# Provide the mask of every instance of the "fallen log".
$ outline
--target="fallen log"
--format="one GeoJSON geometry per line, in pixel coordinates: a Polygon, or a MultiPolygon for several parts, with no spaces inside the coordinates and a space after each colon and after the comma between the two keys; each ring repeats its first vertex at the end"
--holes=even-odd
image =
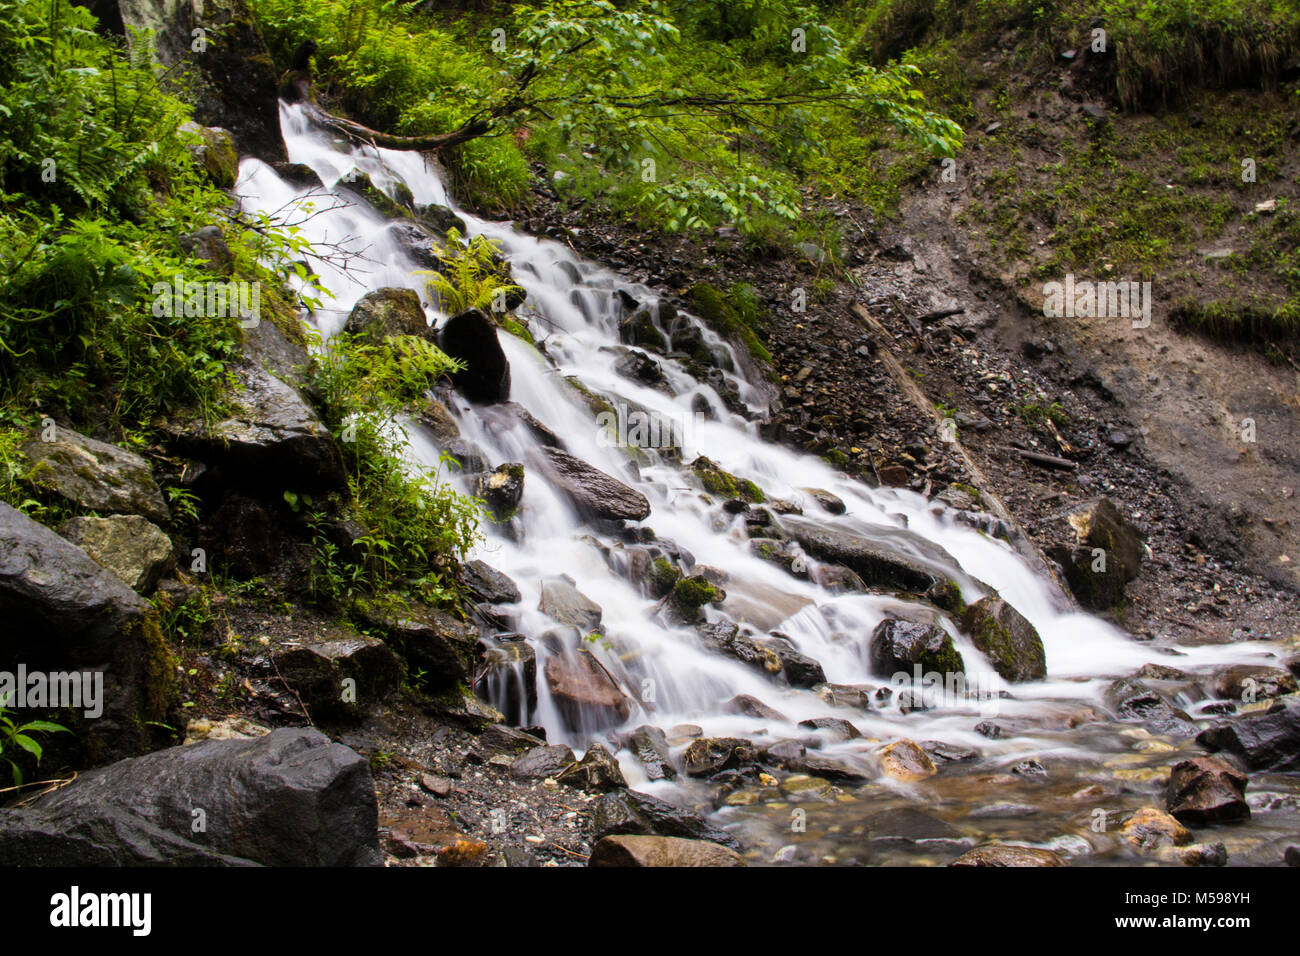
{"type": "Polygon", "coordinates": [[[1018,455],[1031,463],[1044,467],[1063,470],[1076,470],[1079,464],[1072,460],[1042,453],[1021,449],[1013,449],[1018,455]]]}

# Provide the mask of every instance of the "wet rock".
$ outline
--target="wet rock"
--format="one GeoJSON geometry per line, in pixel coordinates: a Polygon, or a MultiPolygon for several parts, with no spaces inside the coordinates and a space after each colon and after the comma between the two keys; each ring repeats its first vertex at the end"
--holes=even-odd
{"type": "Polygon", "coordinates": [[[397,858],[423,857],[433,860],[440,867],[472,867],[485,865],[489,857],[489,848],[484,842],[462,832],[448,812],[440,808],[418,807],[386,812],[381,818],[381,831],[384,835],[384,846],[388,853],[397,858]]]}
{"type": "Polygon", "coordinates": [[[499,466],[491,473],[479,476],[475,482],[475,495],[484,500],[488,508],[498,521],[508,521],[517,512],[524,488],[524,466],[517,463],[507,463],[499,466]]]}
{"type": "Polygon", "coordinates": [[[846,511],[846,506],[843,500],[830,492],[820,488],[806,487],[800,489],[815,501],[825,510],[833,515],[843,515],[846,511]]]}
{"type": "Polygon", "coordinates": [[[735,769],[754,760],[756,756],[756,748],[748,741],[741,738],[718,738],[707,737],[694,740],[687,748],[683,757],[686,775],[697,777],[707,777],[724,770],[735,769]]]}
{"type": "Polygon", "coordinates": [[[1254,665],[1236,665],[1215,673],[1213,692],[1217,698],[1245,702],[1253,702],[1264,699],[1270,699],[1297,692],[1297,679],[1287,670],[1273,667],[1254,665]]]}
{"type": "Polygon", "coordinates": [[[497,635],[493,644],[483,649],[481,669],[475,689],[482,692],[484,697],[501,701],[506,719],[514,723],[524,723],[537,707],[537,673],[536,652],[521,634],[497,635]]]}
{"type": "Polygon", "coordinates": [[[765,494],[755,483],[747,479],[742,479],[725,471],[708,458],[701,456],[690,463],[690,468],[706,491],[713,495],[726,499],[738,499],[750,504],[763,503],[766,499],[765,494]]]}
{"type": "Polygon", "coordinates": [[[871,696],[872,687],[865,685],[824,684],[814,688],[819,698],[833,706],[854,708],[864,710],[872,709],[871,696]]]}
{"type": "Polygon", "coordinates": [[[626,745],[641,764],[648,779],[652,781],[677,778],[677,773],[664,732],[657,727],[645,725],[637,728],[630,734],[626,745]]]}
{"type": "Polygon", "coordinates": [[[443,447],[446,452],[454,461],[453,467],[458,467],[463,472],[470,475],[477,474],[487,471],[489,465],[486,452],[478,444],[461,439],[453,439],[446,442],[443,447]]]}
{"type": "Polygon", "coordinates": [[[417,293],[409,288],[385,287],[367,293],[358,300],[349,314],[344,327],[346,332],[356,335],[363,334],[372,340],[379,341],[389,336],[404,335],[421,335],[426,332],[428,325],[417,293]]]}
{"type": "Polygon", "coordinates": [[[710,823],[694,811],[682,808],[634,790],[623,790],[603,795],[589,805],[592,838],[597,840],[616,835],[664,836],[707,841],[738,850],[741,846],[730,834],[710,823]]]}
{"type": "Polygon", "coordinates": [[[34,483],[78,507],[103,512],[138,514],[158,523],[167,522],[170,514],[148,464],[143,458],[124,449],[98,441],[61,426],[51,426],[39,435],[25,442],[21,449],[34,483]]]}
{"type": "Polygon", "coordinates": [[[845,567],[838,565],[823,565],[813,569],[810,573],[815,583],[834,594],[847,593],[861,593],[866,591],[865,582],[856,573],[845,567]]]}
{"type": "Polygon", "coordinates": [[[821,717],[799,721],[798,726],[826,733],[830,740],[841,741],[861,738],[863,734],[850,722],[841,718],[829,717],[821,717]]]}
{"type": "Polygon", "coordinates": [[[662,353],[667,351],[668,343],[662,332],[656,327],[650,309],[640,308],[619,323],[619,337],[621,342],[653,350],[662,353]]]}
{"type": "Polygon", "coordinates": [[[631,711],[630,701],[588,651],[578,650],[548,657],[544,667],[544,674],[551,695],[567,725],[572,729],[591,729],[619,724],[627,719],[631,711]]]}
{"type": "Polygon", "coordinates": [[[876,627],[871,635],[869,649],[872,674],[888,678],[899,673],[912,674],[915,666],[919,665],[924,673],[935,672],[942,675],[964,673],[964,661],[954,646],[950,635],[939,625],[888,618],[876,627]]]}
{"type": "Polygon", "coordinates": [[[471,309],[449,319],[436,333],[437,344],[448,355],[464,362],[466,368],[451,375],[452,381],[471,402],[486,404],[506,401],[509,397],[511,380],[509,364],[498,340],[497,326],[487,315],[478,309],[471,309]]]}
{"type": "Polygon", "coordinates": [[[561,438],[550,428],[544,424],[518,402],[504,402],[499,405],[484,409],[481,416],[486,420],[495,423],[520,423],[535,440],[546,446],[563,449],[564,444],[561,438]]]}
{"type": "Polygon", "coordinates": [[[943,763],[960,763],[978,760],[980,756],[978,751],[938,741],[924,741],[920,745],[933,760],[943,763]]]}
{"type": "Polygon", "coordinates": [[[882,769],[891,778],[905,782],[913,782],[925,779],[936,774],[937,770],[927,753],[911,740],[901,739],[883,747],[878,752],[882,769]]]}
{"type": "Polygon", "coordinates": [[[725,654],[769,675],[782,677],[790,686],[810,688],[824,682],[825,676],[819,664],[796,650],[788,640],[777,636],[760,637],[747,630],[743,631],[734,623],[725,621],[699,626],[697,631],[706,645],[717,652],[725,654]]]}
{"type": "Polygon", "coordinates": [[[747,716],[764,720],[779,721],[783,722],[788,719],[782,714],[751,695],[740,694],[730,699],[722,705],[723,712],[747,716]]]}
{"type": "Polygon", "coordinates": [[[599,867],[739,867],[747,865],[743,857],[733,850],[715,843],[669,837],[621,835],[602,838],[594,848],[588,865],[599,867]]]}
{"type": "MultiPolygon", "coordinates": [[[[454,228],[463,238],[467,231],[466,225],[463,219],[448,207],[437,204],[416,205],[414,211],[417,219],[425,225],[444,235],[454,228]]],[[[516,306],[510,306],[511,310],[516,306]]]]}
{"type": "Polygon", "coordinates": [[[511,776],[521,779],[541,779],[555,776],[565,769],[575,764],[576,758],[572,750],[564,745],[544,745],[527,750],[513,761],[510,766],[511,776]]]}
{"type": "Polygon", "coordinates": [[[615,759],[605,748],[598,743],[592,742],[588,747],[582,759],[560,772],[556,779],[558,783],[576,788],[589,793],[597,793],[614,791],[626,788],[627,784],[615,759]]]}
{"type": "Polygon", "coordinates": [[[193,258],[205,264],[209,271],[225,277],[232,274],[234,263],[234,256],[225,239],[222,231],[218,226],[210,225],[180,237],[179,244],[183,251],[193,258]]]}
{"type": "Polygon", "coordinates": [[[948,866],[975,867],[1057,867],[1067,865],[1058,855],[1045,849],[1002,844],[989,844],[972,849],[952,862],[948,866]]]}
{"type": "MultiPolygon", "coordinates": [[[[175,724],[175,664],[162,639],[156,611],[142,598],[94,560],[87,553],[6,504],[0,502],[0,620],[4,620],[5,661],[24,664],[29,671],[63,672],[86,671],[102,675],[101,716],[81,719],[94,703],[86,699],[84,708],[63,711],[58,721],[73,728],[75,735],[62,735],[46,743],[47,750],[78,748],[85,762],[101,761],[142,749],[149,739],[149,722],[175,724]]],[[[44,711],[18,710],[16,700],[8,706],[19,711],[18,720],[45,716],[44,711]]]]}
{"type": "Polygon", "coordinates": [[[478,559],[473,559],[462,565],[462,571],[467,589],[479,600],[489,604],[509,604],[519,602],[522,596],[515,582],[508,576],[478,559]]]}
{"type": "Polygon", "coordinates": [[[902,529],[882,529],[875,539],[848,530],[825,525],[807,518],[786,515],[780,519],[779,526],[812,556],[823,561],[844,565],[860,576],[868,586],[900,591],[925,592],[943,578],[937,568],[911,555],[910,548],[916,548],[918,553],[931,555],[937,560],[944,558],[951,564],[957,563],[935,546],[902,529]]]}
{"type": "Polygon", "coordinates": [[[334,639],[286,646],[274,652],[273,659],[277,672],[316,718],[354,718],[371,709],[397,687],[401,678],[401,667],[394,654],[382,641],[359,634],[343,634],[334,639]]]}
{"type": "MultiPolygon", "coordinates": [[[[814,752],[805,752],[803,756],[790,760],[787,764],[790,770],[836,782],[852,784],[864,783],[873,778],[870,771],[851,757],[845,756],[831,756],[814,752]]],[[[773,753],[770,747],[767,754],[773,753]]]]}
{"type": "Polygon", "coordinates": [[[1143,722],[1155,732],[1177,736],[1189,736],[1197,732],[1197,727],[1187,714],[1170,703],[1157,691],[1145,682],[1131,678],[1123,678],[1112,683],[1105,692],[1103,698],[1108,708],[1121,720],[1143,722]]]}
{"type": "Polygon", "coordinates": [[[786,738],[777,741],[761,749],[758,756],[759,761],[765,765],[780,769],[785,768],[792,768],[794,764],[806,756],[807,752],[805,744],[797,740],[786,738]]]}
{"type": "Polygon", "coordinates": [[[617,520],[641,521],[650,515],[651,508],[647,498],[631,487],[558,448],[542,447],[543,465],[553,483],[568,496],[579,512],[583,516],[617,520]]]}
{"type": "Polygon", "coordinates": [[[231,398],[236,407],[234,414],[209,428],[198,422],[168,424],[180,446],[203,460],[219,463],[231,484],[254,488],[279,497],[285,488],[307,491],[347,489],[341,456],[330,432],[297,390],[259,366],[245,360],[234,369],[240,389],[231,398]]]}
{"type": "Polygon", "coordinates": [[[963,627],[976,647],[986,656],[996,672],[1005,679],[1013,682],[1041,680],[1047,676],[1045,653],[1041,638],[1033,625],[1011,606],[1000,598],[990,595],[968,607],[962,619],[963,627]]]}
{"type": "Polygon", "coordinates": [[[319,175],[307,164],[279,161],[271,164],[272,168],[280,178],[291,185],[301,188],[321,189],[324,185],[319,175]]]}
{"type": "Polygon", "coordinates": [[[435,399],[427,399],[413,416],[417,422],[427,428],[434,439],[441,446],[446,447],[448,443],[460,437],[460,428],[444,403],[435,399]]]}
{"type": "Polygon", "coordinates": [[[1172,816],[1156,808],[1146,807],[1138,810],[1122,825],[1121,832],[1130,843],[1142,849],[1153,849],[1164,846],[1184,846],[1192,841],[1192,833],[1172,816]]]}
{"type": "Polygon", "coordinates": [[[1191,826],[1201,826],[1247,819],[1251,814],[1243,794],[1248,782],[1247,775],[1225,761],[1214,757],[1203,757],[1182,761],[1172,768],[1166,792],[1166,810],[1181,823],[1191,826]]]}
{"type": "Polygon", "coordinates": [[[150,594],[160,579],[174,567],[175,562],[171,540],[155,525],[139,515],[115,515],[104,518],[78,517],[67,521],[60,530],[62,536],[84,550],[100,564],[135,591],[145,595],[150,594]]]}
{"type": "Polygon", "coordinates": [[[420,684],[427,689],[439,689],[468,683],[473,671],[474,650],[478,635],[477,629],[445,612],[408,599],[390,601],[364,602],[358,605],[357,612],[366,625],[382,634],[406,659],[413,673],[420,673],[420,684]]]}
{"type": "Polygon", "coordinates": [[[676,620],[687,623],[696,623],[703,619],[701,608],[708,604],[719,604],[726,598],[725,592],[718,588],[702,574],[679,578],[673,586],[667,598],[667,603],[676,620]]]}
{"type": "Polygon", "coordinates": [[[1228,753],[1240,759],[1248,769],[1290,772],[1300,771],[1300,702],[1290,701],[1273,705],[1268,712],[1245,715],[1213,726],[1201,732],[1197,737],[1197,742],[1210,751],[1228,753]]]}
{"type": "Polygon", "coordinates": [[[599,605],[583,594],[565,577],[546,578],[542,583],[539,609],[558,622],[576,627],[584,636],[599,630],[603,613],[599,605]]]}

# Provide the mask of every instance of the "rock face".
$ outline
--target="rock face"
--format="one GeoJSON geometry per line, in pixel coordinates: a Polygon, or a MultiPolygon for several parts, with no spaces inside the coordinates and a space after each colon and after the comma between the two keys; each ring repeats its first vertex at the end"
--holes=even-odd
{"type": "Polygon", "coordinates": [[[477,629],[445,612],[409,600],[391,605],[368,605],[360,609],[361,617],[368,625],[381,633],[405,658],[413,671],[422,671],[421,680],[424,687],[435,690],[469,682],[472,674],[475,644],[479,637],[477,629]]]}
{"type": "Polygon", "coordinates": [[[1199,826],[1247,819],[1251,814],[1243,794],[1248,782],[1247,776],[1225,761],[1214,757],[1204,757],[1183,761],[1173,767],[1166,793],[1166,810],[1179,821],[1189,826],[1199,826]]]}
{"type": "Polygon", "coordinates": [[[357,634],[347,634],[336,639],[303,643],[274,653],[274,662],[281,676],[301,698],[314,717],[357,717],[380,701],[398,685],[402,670],[394,654],[382,641],[357,634]]]}
{"type": "Polygon", "coordinates": [[[950,866],[969,867],[1057,867],[1067,865],[1060,857],[1051,851],[1043,849],[999,844],[990,844],[972,849],[949,864],[950,866]]]}
{"type": "Polygon", "coordinates": [[[964,672],[964,662],[947,632],[937,625],[890,618],[881,622],[872,633],[869,650],[872,674],[887,678],[901,671],[912,675],[915,665],[920,664],[922,671],[944,674],[964,672]]]}
{"type": "Polygon", "coordinates": [[[0,865],[86,866],[170,865],[368,866],[380,864],[374,784],[366,761],[352,750],[334,743],[314,729],[280,729],[258,738],[217,740],[168,749],[84,773],[73,783],[19,810],[0,811],[0,865]]]}
{"type": "Polygon", "coordinates": [[[48,442],[43,436],[31,439],[22,446],[22,452],[32,470],[33,481],[79,507],[99,511],[141,515],[155,522],[166,522],[170,515],[147,461],[134,453],[90,438],[62,426],[51,429],[48,442]]]}
{"type": "MultiPolygon", "coordinates": [[[[102,674],[102,716],[87,719],[74,728],[89,760],[98,761],[138,751],[148,740],[147,721],[174,723],[172,712],[175,703],[174,664],[159,630],[156,612],[143,599],[77,547],[7,505],[0,503],[0,620],[4,620],[5,638],[0,653],[0,670],[13,672],[20,662],[30,671],[62,672],[88,671],[102,674]]],[[[77,708],[77,715],[91,708],[77,708]]]]}
{"type": "Polygon", "coordinates": [[[553,698],[568,726],[573,729],[597,729],[618,724],[627,719],[631,711],[631,703],[606,672],[588,652],[579,650],[549,657],[544,665],[544,675],[553,698]]]}
{"type": "Polygon", "coordinates": [[[920,537],[900,529],[881,529],[875,538],[846,529],[829,526],[803,517],[785,516],[779,520],[780,527],[802,546],[809,555],[826,562],[843,565],[859,575],[868,586],[923,593],[945,578],[938,564],[956,565],[956,560],[920,537]],[[917,553],[933,556],[934,565],[912,555],[917,553]]]}
{"type": "Polygon", "coordinates": [[[1221,751],[1237,756],[1251,771],[1263,770],[1289,772],[1300,771],[1300,701],[1288,701],[1263,713],[1249,714],[1209,728],[1197,735],[1197,742],[1211,751],[1221,751]]]}
{"type": "Polygon", "coordinates": [[[726,867],[747,866],[745,859],[733,850],[710,842],[669,837],[620,835],[603,838],[594,847],[589,865],[596,867],[726,867]]]}
{"type": "Polygon", "coordinates": [[[346,321],[345,331],[352,334],[364,334],[376,340],[395,335],[421,335],[427,330],[427,324],[418,294],[413,290],[405,288],[385,287],[365,294],[354,306],[346,321]]]}
{"type": "Polygon", "coordinates": [[[616,520],[643,520],[650,515],[651,509],[648,499],[639,492],[620,481],[566,452],[554,447],[541,447],[543,458],[540,463],[553,483],[568,496],[583,516],[616,520]]]}
{"type": "Polygon", "coordinates": [[[188,424],[177,431],[177,440],[201,458],[221,464],[229,483],[280,493],[286,488],[304,491],[346,489],[346,480],[338,447],[322,421],[294,388],[252,362],[243,362],[235,370],[241,389],[232,398],[238,407],[233,415],[207,429],[188,424]]]}
{"type": "Polygon", "coordinates": [[[121,22],[126,27],[154,31],[154,42],[158,58],[165,67],[192,64],[186,80],[195,102],[194,120],[206,125],[219,123],[229,128],[241,150],[271,163],[287,158],[279,127],[277,71],[256,22],[244,0],[205,0],[200,18],[190,5],[157,0],[116,0],[121,22]],[[194,28],[204,29],[202,50],[195,49],[194,28]]]}
{"type": "Polygon", "coordinates": [[[698,814],[634,790],[623,790],[603,795],[590,804],[591,832],[595,840],[615,835],[637,835],[677,837],[694,840],[705,840],[739,851],[740,845],[730,834],[706,821],[698,814]]]}
{"type": "Polygon", "coordinates": [[[437,345],[448,355],[464,362],[466,368],[452,375],[452,381],[471,402],[486,404],[506,401],[509,397],[511,380],[509,364],[497,338],[497,326],[481,310],[473,309],[452,317],[436,333],[437,345]]]}
{"type": "Polygon", "coordinates": [[[1040,636],[1032,624],[1000,597],[987,596],[969,607],[963,617],[963,626],[977,648],[986,656],[997,673],[1005,679],[1014,682],[1044,679],[1047,675],[1045,652],[1040,636]]]}
{"type": "Polygon", "coordinates": [[[172,569],[175,563],[171,541],[159,528],[143,517],[136,515],[115,515],[106,518],[78,517],[70,520],[60,529],[62,536],[84,550],[101,565],[139,594],[150,594],[162,576],[172,569]]]}

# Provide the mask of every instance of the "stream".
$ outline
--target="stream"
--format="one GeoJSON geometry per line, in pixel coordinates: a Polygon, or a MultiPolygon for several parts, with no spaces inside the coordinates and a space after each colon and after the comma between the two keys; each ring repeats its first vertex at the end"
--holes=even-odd
{"type": "MultiPolygon", "coordinates": [[[[582,517],[543,467],[543,441],[517,417],[455,397],[449,404],[464,441],[479,448],[490,469],[508,461],[525,464],[523,501],[508,525],[484,521],[485,540],[472,555],[512,578],[523,599],[498,610],[528,650],[500,659],[535,659],[535,706],[522,662],[494,667],[479,693],[523,727],[544,727],[548,741],[582,750],[595,738],[614,750],[629,787],[705,809],[764,862],[942,864],[984,839],[1023,842],[1096,863],[1134,863],[1136,850],[1105,822],[1142,806],[1161,806],[1170,764],[1202,752],[1191,740],[1161,736],[1108,717],[1101,695],[1111,682],[1153,662],[1203,674],[1228,664],[1274,664],[1279,646],[1263,642],[1169,648],[1139,643],[1109,623],[1072,609],[1053,581],[1032,569],[1011,547],[968,526],[947,506],[908,490],[867,487],[820,459],[762,440],[757,429],[766,394],[762,384],[745,380],[742,358],[708,328],[690,322],[724,370],[711,384],[693,376],[686,361],[654,355],[663,377],[653,385],[618,371],[628,348],[618,336],[629,298],[655,312],[656,293],[577,255],[563,243],[519,233],[509,223],[485,221],[456,206],[433,162],[416,153],[353,147],[310,125],[295,106],[281,105],[281,123],[291,161],[312,167],[329,189],[355,166],[384,192],[401,182],[419,204],[446,205],[465,221],[469,233],[495,240],[528,298],[516,312],[543,351],[502,330],[498,336],[511,370],[511,399],[559,437],[568,453],[632,487],[648,500],[654,539],[582,517]],[[684,464],[702,456],[762,489],[774,513],[798,508],[803,520],[891,547],[957,585],[968,605],[994,590],[1038,629],[1045,650],[1048,679],[1010,684],[997,674],[951,617],[916,597],[845,590],[822,562],[799,552],[785,565],[753,553],[749,541],[758,526],[701,487],[684,464]],[[702,642],[697,627],[677,621],[627,571],[640,542],[717,581],[727,598],[701,609],[709,624],[734,622],[783,636],[844,693],[785,685],[702,642]],[[675,754],[696,736],[745,738],[760,747],[787,738],[862,771],[860,781],[785,783],[766,776],[723,787],[683,777],[655,781],[619,737],[644,724],[662,728],[675,754]],[[942,694],[926,709],[911,709],[908,692],[880,693],[891,681],[871,672],[870,634],[887,616],[932,621],[948,632],[966,664],[965,694],[942,694]],[[552,692],[547,663],[582,646],[629,699],[629,716],[612,724],[607,712],[573,714],[552,692]],[[624,414],[640,410],[678,435],[681,456],[619,447],[597,423],[570,376],[624,414]],[[879,772],[878,749],[901,738],[979,754],[977,759],[935,759],[939,773],[910,782],[879,772]],[[595,641],[541,611],[543,583],[562,574],[601,610],[595,641]],[[862,736],[848,740],[798,724],[818,717],[847,719],[862,736]],[[752,717],[724,705],[738,694],[751,696],[776,712],[752,717]],[[844,514],[833,514],[810,489],[823,489],[843,503],[844,514]],[[736,391],[730,408],[716,387],[722,380],[736,391]]],[[[345,269],[324,258],[309,263],[333,298],[308,319],[326,339],[340,330],[354,302],[369,290],[392,286],[416,289],[434,326],[445,321],[392,222],[362,202],[290,184],[259,160],[245,158],[236,190],[246,208],[299,224],[303,238],[362,254],[345,269]]],[[[1205,842],[1223,842],[1234,864],[1278,855],[1277,842],[1300,831],[1300,783],[1283,775],[1256,775],[1247,798],[1262,810],[1249,823],[1196,836],[1205,842]]],[[[409,429],[410,460],[473,494],[475,478],[444,465],[432,434],[413,422],[409,429]]]]}

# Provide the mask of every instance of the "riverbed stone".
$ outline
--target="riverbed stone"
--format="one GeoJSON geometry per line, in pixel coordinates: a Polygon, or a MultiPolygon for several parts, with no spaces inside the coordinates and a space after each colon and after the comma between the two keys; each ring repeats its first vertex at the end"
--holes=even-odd
{"type": "Polygon", "coordinates": [[[927,753],[913,741],[904,738],[887,745],[878,751],[881,767],[885,774],[891,778],[905,782],[916,782],[937,774],[937,769],[927,753]]]}
{"type": "Polygon", "coordinates": [[[1300,701],[1290,700],[1283,703],[1275,703],[1267,712],[1247,714],[1215,725],[1201,732],[1197,737],[1197,742],[1210,751],[1227,753],[1239,759],[1251,771],[1300,772],[1300,701]]]}
{"type": "Polygon", "coordinates": [[[1244,794],[1248,781],[1247,775],[1223,759],[1212,757],[1201,757],[1179,762],[1171,771],[1166,793],[1166,810],[1179,821],[1187,826],[1199,826],[1243,820],[1251,816],[1244,794]]]}
{"type": "Polygon", "coordinates": [[[601,867],[740,867],[748,864],[735,850],[711,842],[670,837],[620,835],[602,838],[593,849],[589,866],[601,867]]]}
{"type": "Polygon", "coordinates": [[[956,867],[1057,867],[1066,865],[1064,860],[1054,852],[1045,849],[1004,844],[987,844],[970,850],[948,865],[956,867]]]}

